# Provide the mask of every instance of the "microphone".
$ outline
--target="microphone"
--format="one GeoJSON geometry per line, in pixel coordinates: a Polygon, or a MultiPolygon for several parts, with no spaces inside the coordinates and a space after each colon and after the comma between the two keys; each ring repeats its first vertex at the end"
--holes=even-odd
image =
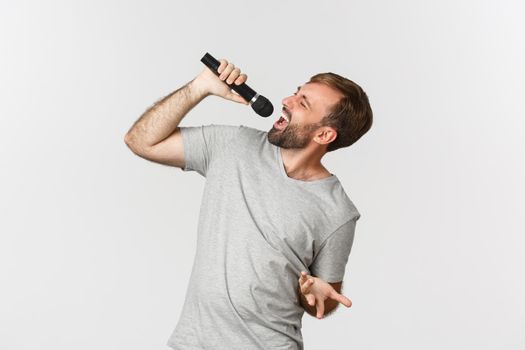
{"type": "MultiPolygon", "coordinates": [[[[253,110],[259,115],[263,117],[268,117],[273,113],[274,109],[272,103],[265,97],[255,92],[254,90],[244,83],[237,85],[235,83],[229,84],[225,81],[223,82],[227,85],[241,96],[247,101],[249,102],[253,110]]],[[[217,71],[221,63],[208,53],[207,53],[202,57],[201,62],[203,63],[213,72],[218,76],[221,74],[217,71]]]]}

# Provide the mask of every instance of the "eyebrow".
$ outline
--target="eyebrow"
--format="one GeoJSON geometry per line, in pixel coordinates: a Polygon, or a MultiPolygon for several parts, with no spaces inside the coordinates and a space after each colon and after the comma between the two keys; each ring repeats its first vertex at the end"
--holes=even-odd
{"type": "MultiPolygon", "coordinates": [[[[304,94],[300,96],[302,96],[302,97],[305,101],[309,108],[310,109],[311,109],[311,105],[306,96],[304,94]]],[[[298,85],[296,93],[297,92],[299,91],[301,87],[299,86],[298,85]]]]}

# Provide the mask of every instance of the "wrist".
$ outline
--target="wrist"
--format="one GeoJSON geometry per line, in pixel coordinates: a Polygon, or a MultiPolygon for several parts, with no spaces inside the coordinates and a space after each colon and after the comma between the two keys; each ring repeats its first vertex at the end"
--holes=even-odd
{"type": "Polygon", "coordinates": [[[199,77],[197,77],[188,83],[188,85],[193,96],[200,100],[210,95],[210,92],[206,89],[204,88],[204,84],[200,83],[199,77]]]}

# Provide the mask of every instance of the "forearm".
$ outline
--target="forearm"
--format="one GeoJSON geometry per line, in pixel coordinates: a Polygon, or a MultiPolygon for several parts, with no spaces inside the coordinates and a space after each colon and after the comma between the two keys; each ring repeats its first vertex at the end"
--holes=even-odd
{"type": "Polygon", "coordinates": [[[195,80],[193,80],[164,97],[149,107],[133,125],[126,135],[126,143],[133,144],[139,147],[150,147],[160,142],[172,134],[183,118],[192,108],[205,98],[208,94],[202,91],[194,84],[195,80]]]}

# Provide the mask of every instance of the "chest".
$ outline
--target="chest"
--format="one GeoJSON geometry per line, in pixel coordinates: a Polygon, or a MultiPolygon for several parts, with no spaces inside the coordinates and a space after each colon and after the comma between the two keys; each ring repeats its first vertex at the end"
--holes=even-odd
{"type": "Polygon", "coordinates": [[[323,239],[336,223],[333,209],[326,195],[317,191],[309,190],[296,186],[285,179],[274,164],[259,159],[256,165],[249,161],[242,164],[232,161],[229,165],[208,174],[207,185],[204,201],[217,212],[228,213],[228,218],[222,218],[229,221],[229,227],[234,227],[243,235],[256,235],[256,239],[263,237],[265,243],[275,250],[281,252],[290,259],[295,259],[303,265],[307,266],[311,264],[314,253],[318,248],[323,239]]]}

